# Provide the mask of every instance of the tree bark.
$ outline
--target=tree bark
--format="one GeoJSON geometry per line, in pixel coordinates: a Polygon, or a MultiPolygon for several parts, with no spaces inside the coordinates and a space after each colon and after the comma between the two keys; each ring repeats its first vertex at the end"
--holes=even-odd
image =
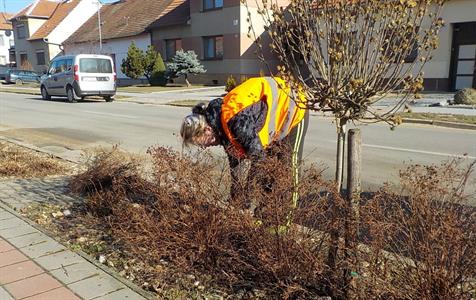
{"type": "Polygon", "coordinates": [[[188,82],[188,77],[189,76],[185,75],[184,74],[185,80],[187,87],[190,87],[191,85],[189,81],[188,82]]]}
{"type": "Polygon", "coordinates": [[[345,253],[348,266],[346,270],[347,296],[348,299],[354,298],[352,289],[356,287],[354,278],[359,274],[359,266],[358,243],[360,211],[361,177],[361,160],[362,162],[361,148],[362,142],[360,129],[350,129],[348,133],[348,138],[347,145],[348,149],[347,158],[347,217],[345,223],[345,253]]]}
{"type": "Polygon", "coordinates": [[[337,140],[336,163],[336,169],[335,178],[336,184],[338,191],[341,191],[343,179],[344,169],[344,152],[345,146],[346,124],[346,120],[338,119],[337,122],[337,140]]]}

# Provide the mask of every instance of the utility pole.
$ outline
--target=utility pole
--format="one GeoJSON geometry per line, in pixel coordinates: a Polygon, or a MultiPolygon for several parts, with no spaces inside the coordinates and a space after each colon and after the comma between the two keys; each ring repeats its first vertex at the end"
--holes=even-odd
{"type": "Polygon", "coordinates": [[[96,0],[97,2],[98,8],[97,12],[98,18],[98,22],[99,40],[99,54],[102,54],[102,37],[101,20],[100,10],[101,8],[101,0],[96,0]]]}

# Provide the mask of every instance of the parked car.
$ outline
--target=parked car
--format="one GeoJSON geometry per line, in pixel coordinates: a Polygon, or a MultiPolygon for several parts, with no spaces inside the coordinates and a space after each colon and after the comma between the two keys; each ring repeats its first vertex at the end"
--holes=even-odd
{"type": "Polygon", "coordinates": [[[79,98],[83,98],[87,96],[101,96],[108,102],[113,101],[116,91],[116,75],[112,58],[105,55],[80,54],[78,55],[60,56],[53,59],[50,64],[47,73],[41,77],[41,82],[40,86],[42,98],[47,101],[53,96],[62,96],[67,97],[67,101],[74,102],[79,98]]]}
{"type": "Polygon", "coordinates": [[[33,71],[27,70],[9,69],[6,73],[5,78],[5,82],[7,83],[11,83],[22,84],[26,82],[31,82],[36,83],[40,81],[40,75],[37,73],[33,71]]]}

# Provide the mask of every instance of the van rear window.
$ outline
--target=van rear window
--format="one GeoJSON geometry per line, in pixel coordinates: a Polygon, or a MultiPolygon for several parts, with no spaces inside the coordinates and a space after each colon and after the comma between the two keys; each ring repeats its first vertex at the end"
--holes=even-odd
{"type": "Polygon", "coordinates": [[[89,58],[81,58],[79,63],[80,67],[80,72],[85,73],[112,73],[112,67],[111,62],[109,59],[89,58]]]}

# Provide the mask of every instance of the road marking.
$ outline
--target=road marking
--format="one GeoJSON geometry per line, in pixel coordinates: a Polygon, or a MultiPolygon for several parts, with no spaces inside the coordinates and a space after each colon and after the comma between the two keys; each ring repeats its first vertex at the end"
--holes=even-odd
{"type": "Polygon", "coordinates": [[[135,119],[139,118],[136,116],[126,115],[110,113],[102,113],[93,111],[89,111],[83,110],[81,112],[106,116],[117,117],[124,118],[135,119]]]}
{"type": "Polygon", "coordinates": [[[363,146],[371,148],[375,148],[379,149],[390,150],[405,152],[409,152],[421,154],[426,154],[438,156],[450,157],[461,158],[476,159],[476,157],[475,156],[463,155],[458,155],[445,153],[428,151],[419,150],[402,148],[393,147],[387,146],[375,145],[367,144],[363,144],[363,146]]]}

